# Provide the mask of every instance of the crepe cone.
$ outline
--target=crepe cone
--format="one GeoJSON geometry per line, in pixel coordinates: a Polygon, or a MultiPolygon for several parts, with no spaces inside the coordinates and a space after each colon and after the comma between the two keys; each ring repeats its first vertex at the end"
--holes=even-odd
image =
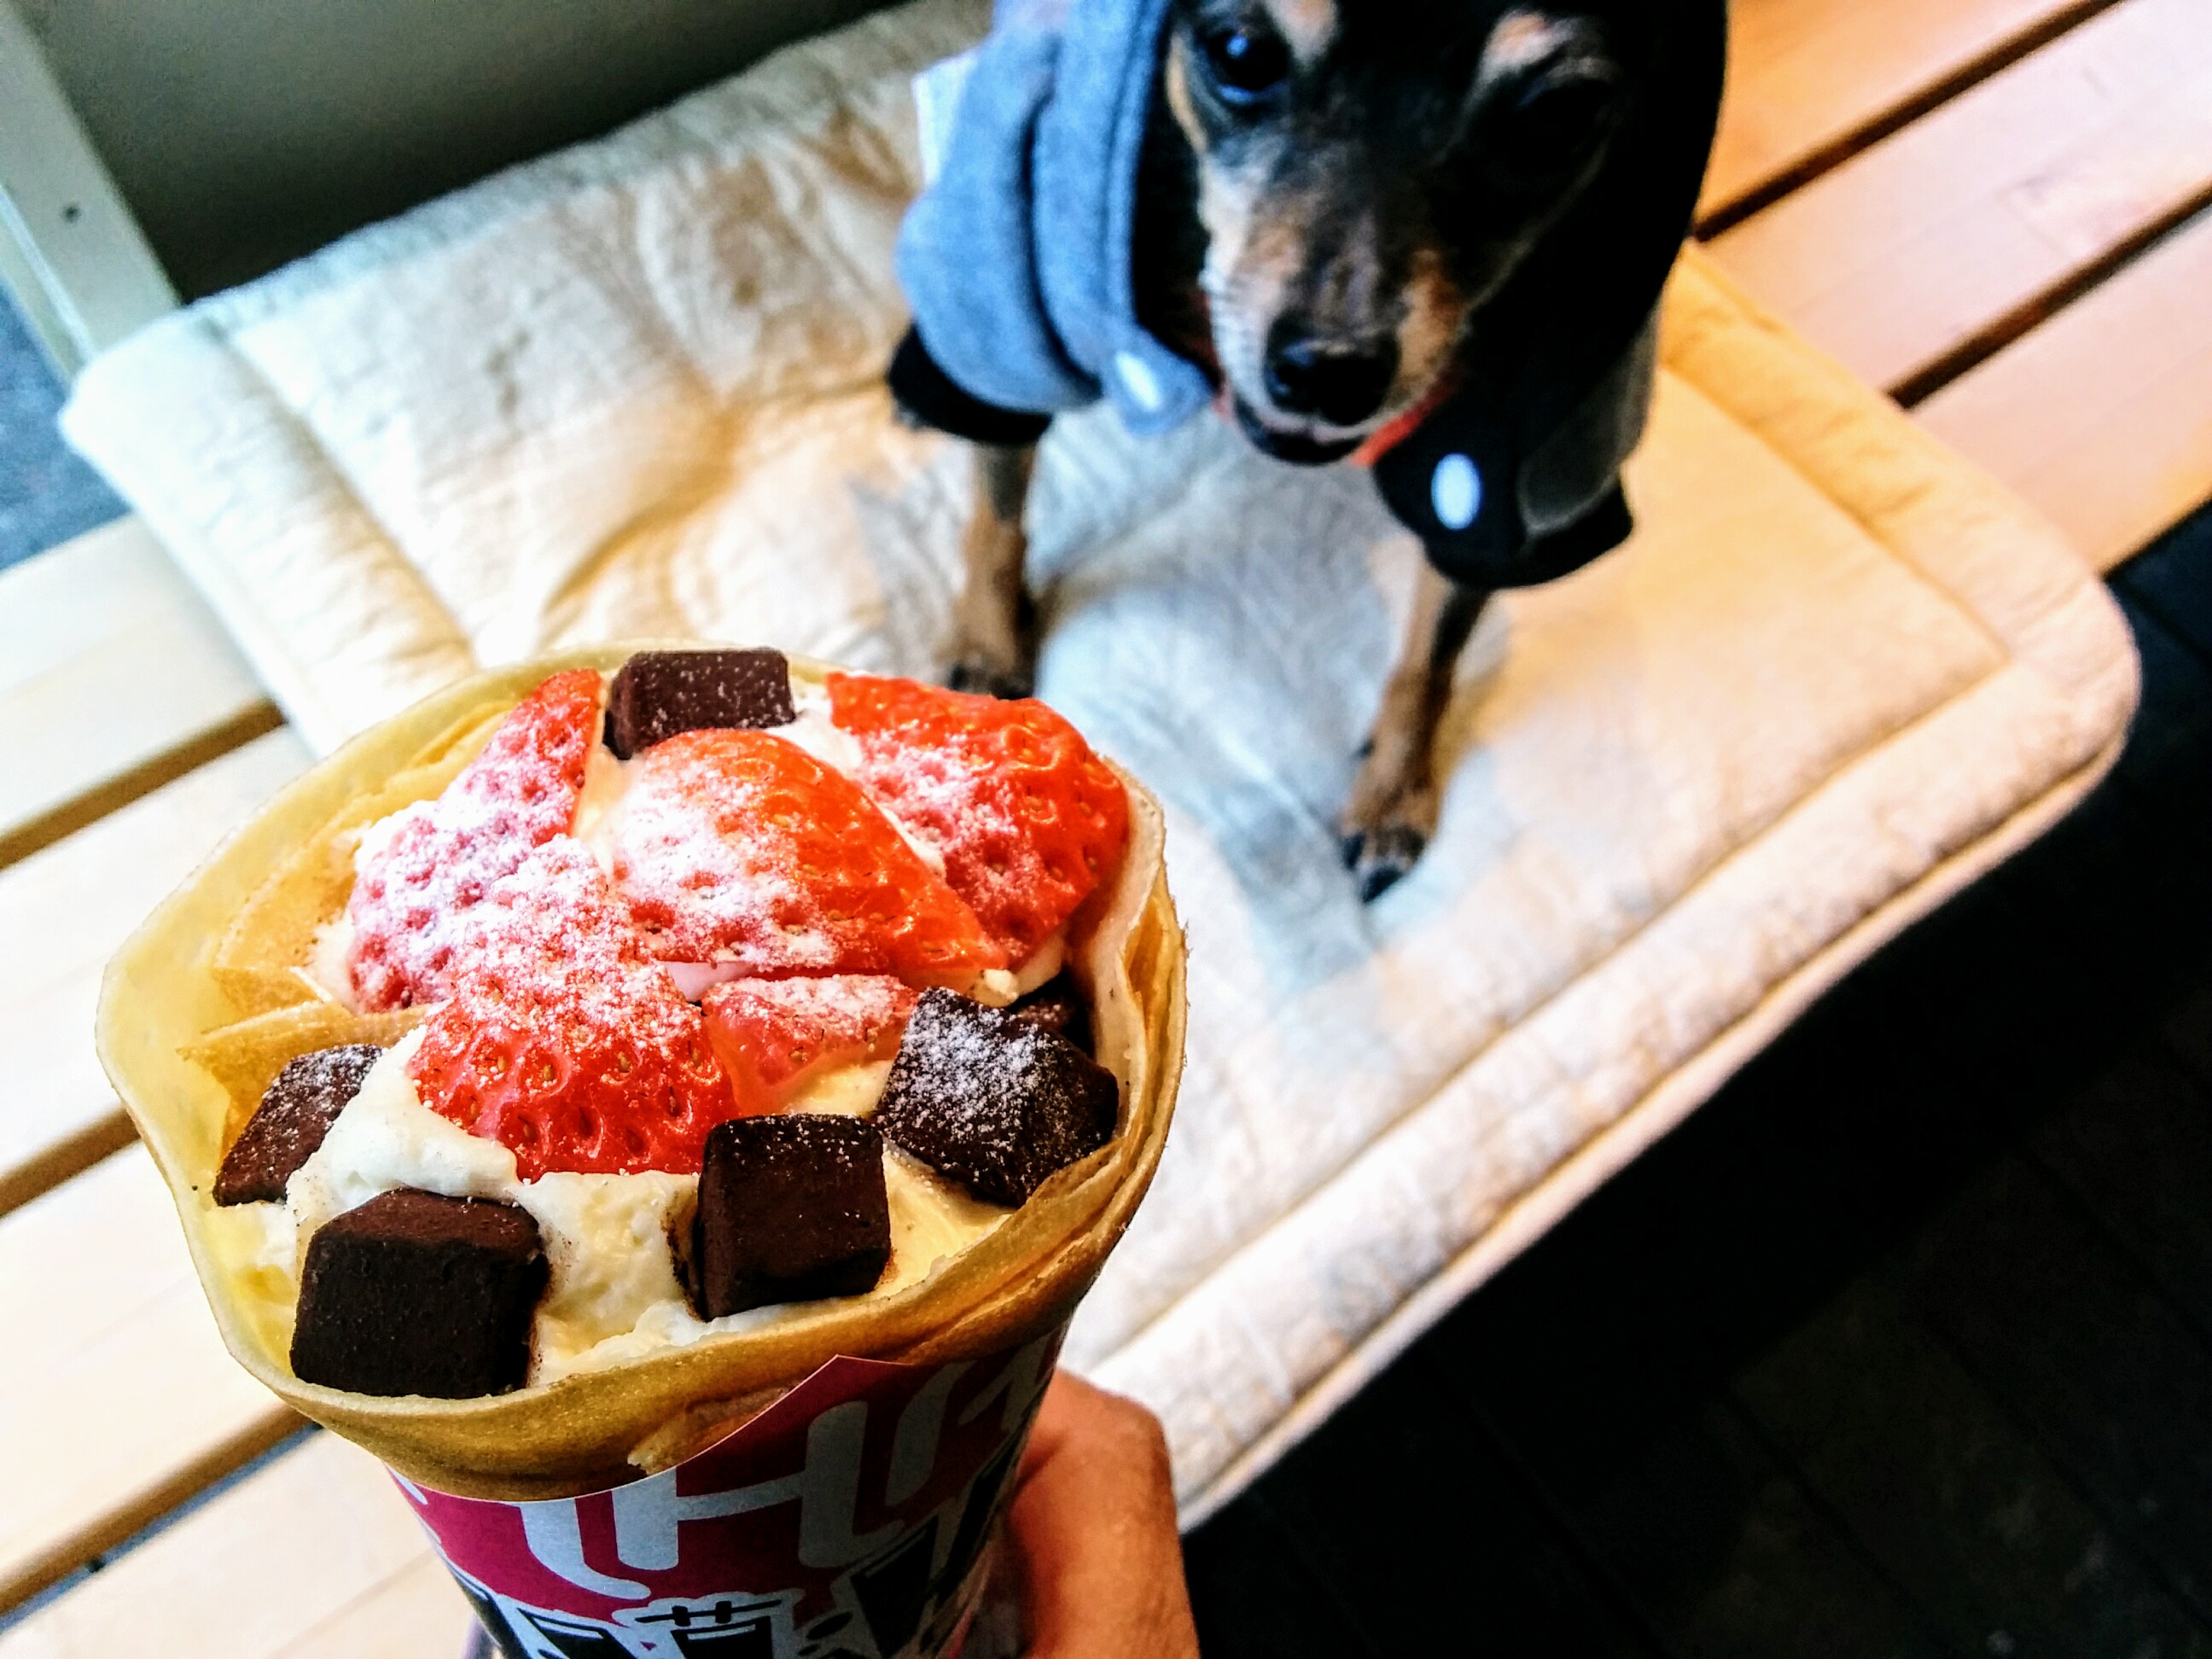
{"type": "MultiPolygon", "coordinates": [[[[109,966],[97,1032],[101,1060],[171,1188],[193,1259],[226,1343],[240,1364],[301,1413],[368,1449],[408,1480],[436,1493],[520,1504],[597,1493],[676,1466],[761,1414],[837,1358],[927,1366],[1002,1358],[1062,1329],[1144,1195],[1164,1145],[1182,1066],[1184,1018],[1182,937],[1165,886],[1158,805],[1130,781],[1131,842],[1117,880],[1092,896],[1071,925],[1069,963],[1091,994],[1098,1058],[1121,1083],[1122,1116],[1109,1146],[1054,1176],[990,1235],[906,1291],[838,1303],[760,1330],[722,1335],[506,1395],[471,1400],[379,1399],[301,1382],[289,1370],[289,1303],[258,1282],[241,1234],[211,1202],[212,1183],[228,1139],[287,1058],[341,1042],[392,1042],[409,1017],[354,1015],[328,1000],[299,971],[317,927],[339,912],[349,887],[353,838],[365,824],[444,788],[510,708],[553,672],[583,665],[610,672],[640,646],[575,650],[470,678],[369,731],[300,779],[259,812],[148,921],[109,966]]],[[[794,659],[799,678],[819,678],[825,667],[794,659]]]]}

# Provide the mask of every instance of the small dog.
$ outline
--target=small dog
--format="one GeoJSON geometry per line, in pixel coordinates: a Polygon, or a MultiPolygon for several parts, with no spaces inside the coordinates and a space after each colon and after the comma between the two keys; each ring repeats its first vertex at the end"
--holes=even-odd
{"type": "Polygon", "coordinates": [[[975,441],[976,489],[957,621],[956,684],[1012,696],[1028,692],[1038,645],[1022,523],[1037,440],[1054,412],[1110,396],[1134,431],[1162,430],[1212,401],[1264,453],[1297,465],[1362,459],[1428,554],[1403,657],[1391,676],[1340,827],[1346,860],[1370,899],[1407,873],[1434,831],[1441,793],[1431,756],[1458,657],[1492,592],[1556,578],[1620,543],[1631,526],[1618,477],[1649,407],[1657,298],[1692,213],[1717,112],[1726,27],[1719,0],[1003,0],[999,25],[968,67],[940,173],[903,228],[899,269],[916,318],[889,376],[902,410],[975,441]]]}

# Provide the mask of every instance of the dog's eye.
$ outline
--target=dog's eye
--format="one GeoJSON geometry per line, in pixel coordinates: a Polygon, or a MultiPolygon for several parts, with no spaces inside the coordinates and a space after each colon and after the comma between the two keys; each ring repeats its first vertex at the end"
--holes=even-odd
{"type": "Polygon", "coordinates": [[[1291,58],[1286,46],[1277,35],[1262,29],[1239,27],[1218,31],[1205,37],[1201,44],[1211,76],[1224,101],[1241,106],[1254,103],[1280,85],[1288,76],[1291,58]]]}

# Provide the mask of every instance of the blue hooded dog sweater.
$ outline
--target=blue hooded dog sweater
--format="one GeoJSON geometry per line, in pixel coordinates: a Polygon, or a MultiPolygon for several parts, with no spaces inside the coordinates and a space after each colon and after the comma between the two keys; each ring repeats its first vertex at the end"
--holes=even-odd
{"type": "MultiPolygon", "coordinates": [[[[1138,320],[1131,264],[1139,161],[1158,78],[1170,0],[1000,0],[990,34],[972,52],[931,70],[916,85],[928,183],[901,227],[896,269],[914,318],[888,377],[902,406],[926,422],[984,444],[1034,443],[1056,414],[1109,399],[1133,434],[1162,434],[1207,407],[1216,391],[1207,372],[1162,344],[1138,320]]],[[[1486,588],[1526,586],[1561,576],[1620,543],[1632,528],[1619,471],[1641,435],[1651,392],[1657,300],[1690,222],[1717,120],[1725,41],[1724,0],[1649,0],[1659,19],[1652,61],[1595,179],[1484,310],[1448,396],[1373,463],[1380,493],[1447,577],[1486,588]]]]}

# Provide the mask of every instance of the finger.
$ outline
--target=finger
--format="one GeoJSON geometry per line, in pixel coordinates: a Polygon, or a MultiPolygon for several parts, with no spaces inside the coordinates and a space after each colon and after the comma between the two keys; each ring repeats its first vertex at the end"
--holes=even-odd
{"type": "Polygon", "coordinates": [[[1029,1659],[1196,1659],[1197,1645],[1186,1588],[1166,1444],[1156,1419],[1142,1407],[1061,1373],[1043,1401],[1009,1520],[1030,1640],[1029,1659]]]}

